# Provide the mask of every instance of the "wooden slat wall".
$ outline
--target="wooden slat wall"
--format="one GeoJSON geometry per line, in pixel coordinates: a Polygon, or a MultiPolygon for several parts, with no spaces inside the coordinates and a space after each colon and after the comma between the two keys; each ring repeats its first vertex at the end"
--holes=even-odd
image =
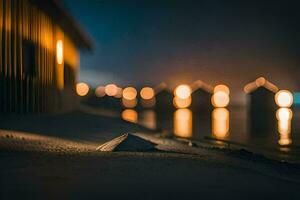
{"type": "Polygon", "coordinates": [[[76,73],[79,59],[78,51],[71,41],[61,30],[52,19],[26,0],[0,0],[0,93],[0,112],[8,112],[27,113],[32,112],[36,113],[49,112],[54,112],[58,110],[63,110],[64,106],[64,102],[68,102],[68,98],[74,98],[75,81],[71,87],[64,88],[64,80],[61,81],[62,86],[57,84],[57,80],[64,78],[64,65],[60,66],[56,63],[56,41],[62,37],[64,45],[64,62],[74,70],[67,70],[68,72],[76,73]],[[31,42],[35,47],[35,74],[31,74],[25,73],[23,63],[23,50],[25,41],[31,42]],[[61,70],[57,70],[59,66],[61,70]]]}

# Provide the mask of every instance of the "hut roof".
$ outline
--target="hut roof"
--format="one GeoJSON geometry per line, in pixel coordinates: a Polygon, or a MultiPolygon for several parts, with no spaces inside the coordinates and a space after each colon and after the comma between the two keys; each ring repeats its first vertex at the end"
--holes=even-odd
{"type": "Polygon", "coordinates": [[[198,80],[196,81],[191,84],[191,88],[193,92],[199,89],[201,89],[209,93],[212,93],[213,91],[213,87],[210,85],[206,83],[201,80],[198,80]]]}
{"type": "Polygon", "coordinates": [[[275,93],[278,91],[278,87],[274,84],[267,80],[263,77],[260,77],[255,80],[256,81],[251,82],[246,85],[245,84],[244,90],[246,93],[250,93],[261,87],[263,87],[275,93]]]}
{"type": "Polygon", "coordinates": [[[91,50],[93,49],[92,42],[89,36],[83,30],[81,27],[74,19],[63,7],[59,2],[58,0],[29,0],[31,3],[35,5],[42,10],[52,18],[63,30],[72,40],[77,46],[77,47],[82,49],[91,50]]]}

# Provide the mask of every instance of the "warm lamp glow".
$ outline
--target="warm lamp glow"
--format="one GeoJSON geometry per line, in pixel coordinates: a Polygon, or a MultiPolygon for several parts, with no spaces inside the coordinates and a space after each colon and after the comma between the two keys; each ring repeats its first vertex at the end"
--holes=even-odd
{"type": "Polygon", "coordinates": [[[145,108],[150,108],[154,107],[156,103],[156,99],[154,98],[152,98],[148,100],[141,99],[140,104],[141,102],[141,105],[145,108]]]}
{"type": "Polygon", "coordinates": [[[81,82],[83,83],[77,83],[76,87],[76,91],[79,96],[84,96],[88,94],[89,90],[89,86],[85,83],[81,82]]]}
{"type": "Polygon", "coordinates": [[[144,87],[140,92],[140,95],[142,99],[148,100],[153,98],[154,96],[154,90],[152,88],[148,87],[144,87]]]}
{"type": "Polygon", "coordinates": [[[225,85],[222,84],[220,85],[215,86],[214,91],[214,93],[221,91],[225,92],[228,96],[230,93],[230,92],[229,88],[225,85]]]}
{"type": "Polygon", "coordinates": [[[183,99],[188,99],[186,98],[190,97],[192,91],[191,90],[190,86],[186,85],[181,85],[177,86],[174,93],[176,97],[183,99]]]}
{"type": "Polygon", "coordinates": [[[283,107],[290,107],[293,103],[293,96],[291,92],[287,90],[281,90],[277,92],[275,96],[275,101],[278,106],[283,107]]]}
{"type": "Polygon", "coordinates": [[[123,120],[135,123],[137,123],[138,119],[138,115],[136,111],[132,109],[127,109],[123,111],[121,115],[123,120]]]}
{"type": "Polygon", "coordinates": [[[116,95],[118,91],[118,87],[114,84],[109,84],[105,86],[105,91],[106,95],[111,96],[115,96],[116,95]]]}
{"type": "Polygon", "coordinates": [[[62,40],[58,40],[56,46],[56,52],[57,62],[58,64],[62,64],[63,62],[63,44],[62,40]]]}
{"type": "Polygon", "coordinates": [[[125,108],[134,108],[137,104],[137,99],[133,99],[129,100],[124,98],[122,98],[122,103],[125,108]]]}
{"type": "Polygon", "coordinates": [[[98,87],[97,87],[95,91],[95,95],[98,97],[102,97],[105,96],[105,87],[104,86],[100,86],[98,87]]]}
{"type": "Polygon", "coordinates": [[[173,103],[176,108],[186,108],[190,106],[192,101],[192,99],[190,95],[188,98],[184,99],[178,98],[180,97],[175,96],[173,100],[173,103]]]}
{"type": "Polygon", "coordinates": [[[223,139],[228,135],[229,129],[229,111],[225,108],[217,108],[213,110],[212,115],[212,133],[214,136],[215,137],[219,139],[223,139]]]}
{"type": "Polygon", "coordinates": [[[278,144],[282,146],[289,145],[292,143],[291,136],[291,122],[293,115],[291,109],[287,108],[281,108],[277,110],[276,115],[276,116],[278,120],[278,127],[279,137],[278,144]]]}
{"type": "Polygon", "coordinates": [[[281,108],[277,110],[276,114],[276,118],[279,120],[291,120],[293,116],[293,113],[291,109],[287,108],[281,108]]]}
{"type": "Polygon", "coordinates": [[[117,89],[117,93],[113,96],[116,98],[122,98],[122,95],[123,89],[119,87],[117,89]]]}
{"type": "Polygon", "coordinates": [[[123,92],[123,98],[127,100],[134,100],[136,98],[137,94],[137,90],[135,88],[131,87],[128,87],[124,89],[123,92]]]}
{"type": "Polygon", "coordinates": [[[230,98],[229,100],[229,96],[226,92],[222,91],[217,91],[217,92],[213,94],[211,101],[213,105],[213,106],[218,107],[225,107],[229,104],[230,98]]]}
{"type": "Polygon", "coordinates": [[[283,135],[280,135],[280,139],[278,140],[278,144],[282,146],[286,146],[291,144],[292,142],[292,140],[290,138],[283,135]]]}
{"type": "Polygon", "coordinates": [[[178,109],[174,114],[174,134],[179,137],[187,138],[191,138],[192,136],[192,111],[188,109],[178,109]]]}

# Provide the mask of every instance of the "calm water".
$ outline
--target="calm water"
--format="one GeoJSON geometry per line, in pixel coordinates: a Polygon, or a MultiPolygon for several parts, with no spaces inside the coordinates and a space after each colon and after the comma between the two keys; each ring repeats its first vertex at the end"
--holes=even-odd
{"type": "Polygon", "coordinates": [[[141,124],[152,129],[157,129],[169,133],[176,137],[185,138],[197,141],[197,140],[216,141],[216,140],[233,142],[235,144],[251,148],[251,149],[263,151],[269,153],[286,156],[293,160],[300,160],[300,108],[293,108],[292,110],[284,109],[279,110],[275,113],[270,115],[269,119],[259,118],[251,120],[247,115],[247,111],[245,107],[233,107],[231,108],[217,108],[210,112],[196,112],[189,109],[178,109],[173,112],[165,113],[167,112],[159,113],[152,110],[146,110],[138,112],[131,109],[124,110],[122,114],[123,119],[141,124]]]}

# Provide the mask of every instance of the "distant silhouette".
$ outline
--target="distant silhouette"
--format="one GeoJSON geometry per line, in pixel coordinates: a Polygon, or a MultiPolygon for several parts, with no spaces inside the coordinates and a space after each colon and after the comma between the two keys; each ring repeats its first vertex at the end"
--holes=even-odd
{"type": "Polygon", "coordinates": [[[276,106],[274,98],[275,93],[278,89],[275,85],[261,77],[257,79],[253,82],[245,86],[245,91],[247,92],[249,100],[248,108],[249,128],[251,134],[257,134],[259,135],[266,134],[275,130],[276,128],[276,115],[275,117],[276,110],[276,106]]]}
{"type": "Polygon", "coordinates": [[[212,90],[212,86],[209,85],[200,80],[198,80],[191,84],[192,91],[193,91],[191,95],[192,97],[191,109],[194,113],[201,112],[210,115],[211,112],[213,108],[211,102],[212,90]]]}
{"type": "Polygon", "coordinates": [[[173,94],[169,91],[170,90],[164,89],[160,91],[155,95],[156,101],[155,110],[158,111],[172,111],[176,108],[173,105],[173,94]]]}

